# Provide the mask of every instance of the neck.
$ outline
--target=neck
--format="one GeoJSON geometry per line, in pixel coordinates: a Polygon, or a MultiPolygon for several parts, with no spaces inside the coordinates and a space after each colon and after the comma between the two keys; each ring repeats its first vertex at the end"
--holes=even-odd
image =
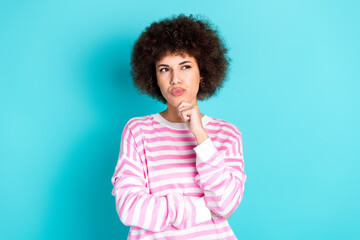
{"type": "MultiPolygon", "coordinates": [[[[171,122],[178,123],[184,123],[184,122],[177,112],[177,108],[173,106],[168,104],[167,107],[167,109],[160,113],[161,116],[167,120],[171,122]]],[[[200,112],[201,118],[205,115],[201,113],[200,112]]]]}

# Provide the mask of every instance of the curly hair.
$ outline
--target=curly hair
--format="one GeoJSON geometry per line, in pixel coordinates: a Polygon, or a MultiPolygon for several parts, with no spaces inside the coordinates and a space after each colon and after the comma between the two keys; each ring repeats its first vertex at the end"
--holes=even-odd
{"type": "Polygon", "coordinates": [[[215,95],[222,86],[226,78],[229,65],[231,59],[227,55],[228,50],[220,36],[217,29],[207,20],[194,17],[191,13],[188,17],[181,13],[180,15],[164,19],[158,22],[154,22],[143,31],[133,46],[131,60],[131,74],[133,78],[135,87],[141,92],[166,104],[166,100],[163,96],[157,83],[155,63],[169,53],[186,53],[196,59],[200,73],[203,79],[200,83],[197,99],[203,100],[215,95]]]}

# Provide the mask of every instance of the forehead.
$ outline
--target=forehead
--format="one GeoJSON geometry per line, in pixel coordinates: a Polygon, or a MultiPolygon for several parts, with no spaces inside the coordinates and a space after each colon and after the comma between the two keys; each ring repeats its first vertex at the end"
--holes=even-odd
{"type": "Polygon", "coordinates": [[[195,58],[191,56],[187,53],[185,52],[181,52],[175,53],[167,52],[164,56],[159,59],[156,63],[174,62],[176,62],[183,61],[184,59],[197,62],[196,61],[195,58]]]}

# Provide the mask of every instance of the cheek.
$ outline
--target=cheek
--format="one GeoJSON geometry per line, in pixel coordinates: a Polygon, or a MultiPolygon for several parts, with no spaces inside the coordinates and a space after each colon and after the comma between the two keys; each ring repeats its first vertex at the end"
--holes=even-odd
{"type": "Polygon", "coordinates": [[[157,82],[157,84],[159,88],[161,91],[162,93],[164,89],[165,90],[166,87],[164,83],[160,80],[160,81],[157,82]]]}
{"type": "Polygon", "coordinates": [[[200,81],[200,77],[197,75],[193,75],[192,78],[192,83],[191,81],[192,88],[196,90],[197,89],[199,89],[200,81]]]}
{"type": "Polygon", "coordinates": [[[166,100],[167,98],[167,93],[168,95],[167,89],[168,89],[167,85],[166,87],[164,83],[160,82],[157,83],[159,90],[160,88],[160,91],[162,95],[166,100]]]}

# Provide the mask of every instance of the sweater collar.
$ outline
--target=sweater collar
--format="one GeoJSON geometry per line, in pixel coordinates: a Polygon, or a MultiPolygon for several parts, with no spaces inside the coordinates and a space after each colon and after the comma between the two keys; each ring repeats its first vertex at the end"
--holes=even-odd
{"type": "MultiPolygon", "coordinates": [[[[174,129],[185,130],[189,130],[188,126],[188,123],[183,123],[171,122],[166,119],[159,114],[161,113],[154,113],[156,114],[152,114],[152,115],[156,121],[157,121],[163,125],[170,128],[174,129]]],[[[201,118],[202,122],[203,126],[204,126],[209,122],[211,118],[209,116],[205,115],[201,118]]]]}

